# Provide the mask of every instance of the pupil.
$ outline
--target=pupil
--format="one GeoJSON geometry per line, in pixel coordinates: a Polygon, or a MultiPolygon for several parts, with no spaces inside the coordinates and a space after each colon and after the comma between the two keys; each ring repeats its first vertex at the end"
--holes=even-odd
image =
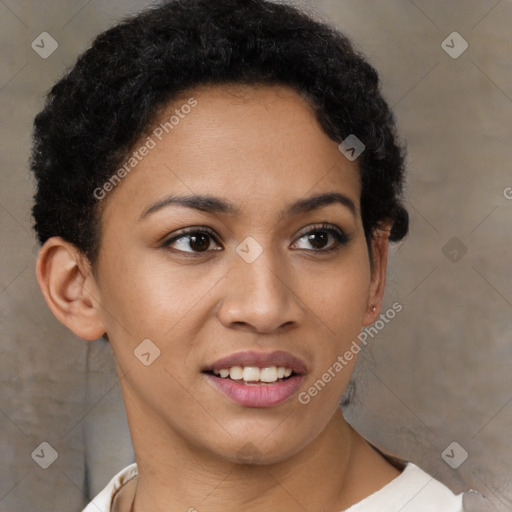
{"type": "Polygon", "coordinates": [[[326,232],[318,231],[314,233],[316,234],[312,234],[308,237],[310,242],[316,249],[321,248],[325,246],[328,240],[328,235],[326,232]],[[317,243],[320,238],[321,240],[320,244],[317,243]],[[321,247],[318,246],[320,245],[321,247]]]}
{"type": "Polygon", "coordinates": [[[209,244],[208,235],[200,234],[199,235],[195,235],[190,237],[190,240],[189,245],[190,245],[192,249],[196,249],[200,252],[201,252],[208,249],[209,244]],[[202,243],[197,244],[198,239],[204,243],[200,244],[202,243]]]}

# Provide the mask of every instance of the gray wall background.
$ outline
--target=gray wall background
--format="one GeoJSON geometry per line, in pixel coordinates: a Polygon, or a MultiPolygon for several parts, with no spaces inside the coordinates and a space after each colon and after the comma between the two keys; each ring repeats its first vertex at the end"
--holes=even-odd
{"type": "MultiPolygon", "coordinates": [[[[396,113],[401,134],[408,144],[408,205],[411,215],[411,233],[407,240],[392,249],[385,309],[398,300],[404,308],[369,344],[358,363],[356,394],[345,415],[372,443],[418,464],[459,493],[472,487],[487,496],[493,510],[512,510],[512,452],[510,428],[512,417],[512,274],[511,269],[512,157],[512,1],[321,0],[299,3],[349,34],[380,72],[385,96],[396,113]],[[440,45],[455,30],[470,46],[457,58],[450,57],[440,45]],[[440,455],[455,441],[452,460],[459,461],[465,449],[469,457],[455,470],[440,455]]],[[[44,94],[95,36],[123,16],[149,5],[150,1],[62,0],[54,1],[0,0],[0,111],[2,116],[0,126],[0,388],[0,511],[79,511],[121,468],[134,460],[122,400],[108,345],[102,341],[86,342],[77,338],[55,320],[45,305],[34,275],[36,247],[30,215],[33,187],[27,163],[33,117],[42,107],[44,94]],[[42,32],[47,32],[59,43],[56,51],[44,60],[30,46],[42,32]],[[35,462],[41,442],[48,442],[59,454],[55,462],[45,470],[35,462]]],[[[461,49],[459,41],[447,39],[453,53],[461,49]]]]}

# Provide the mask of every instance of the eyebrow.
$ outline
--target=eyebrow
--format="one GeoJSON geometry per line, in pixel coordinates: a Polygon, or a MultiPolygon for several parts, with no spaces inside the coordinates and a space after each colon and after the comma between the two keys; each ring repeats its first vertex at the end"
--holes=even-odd
{"type": "MultiPolygon", "coordinates": [[[[174,205],[196,209],[208,213],[221,213],[233,215],[240,215],[240,209],[224,199],[207,195],[197,195],[179,196],[169,195],[147,207],[140,215],[139,221],[154,213],[166,207],[174,205]]],[[[290,216],[308,212],[333,204],[340,204],[348,208],[355,217],[356,215],[356,208],[354,202],[346,196],[337,192],[328,192],[301,199],[285,206],[280,213],[284,216],[290,216]]]]}

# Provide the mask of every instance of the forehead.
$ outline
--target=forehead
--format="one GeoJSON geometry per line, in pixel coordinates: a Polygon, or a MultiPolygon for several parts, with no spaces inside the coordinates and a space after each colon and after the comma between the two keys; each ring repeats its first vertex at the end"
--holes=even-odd
{"type": "Polygon", "coordinates": [[[336,191],[349,195],[358,209],[360,190],[358,163],[349,161],[339,152],[337,143],[329,138],[319,125],[312,107],[298,92],[286,86],[248,85],[232,84],[198,87],[185,92],[162,109],[155,120],[133,150],[151,146],[135,164],[117,186],[108,202],[127,211],[140,214],[150,202],[172,193],[191,194],[206,194],[229,197],[231,203],[259,208],[275,203],[288,203],[311,192],[336,191]]]}

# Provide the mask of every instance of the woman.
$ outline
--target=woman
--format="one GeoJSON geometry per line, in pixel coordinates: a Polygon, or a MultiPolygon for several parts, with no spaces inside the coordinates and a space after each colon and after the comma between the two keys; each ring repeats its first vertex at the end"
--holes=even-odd
{"type": "Polygon", "coordinates": [[[340,404],[357,358],[361,328],[373,324],[381,315],[389,243],[403,239],[408,229],[408,215],[401,202],[405,152],[397,143],[393,116],[380,93],[377,74],[342,34],[293,8],[263,0],[169,1],[123,22],[100,35],[50,93],[45,108],[36,118],[32,165],[38,184],[33,212],[41,246],[36,273],[47,304],[61,322],[86,341],[105,336],[113,349],[137,462],[120,471],[84,511],[253,511],[462,511],[462,498],[413,464],[381,453],[345,422],[340,404]]]}

